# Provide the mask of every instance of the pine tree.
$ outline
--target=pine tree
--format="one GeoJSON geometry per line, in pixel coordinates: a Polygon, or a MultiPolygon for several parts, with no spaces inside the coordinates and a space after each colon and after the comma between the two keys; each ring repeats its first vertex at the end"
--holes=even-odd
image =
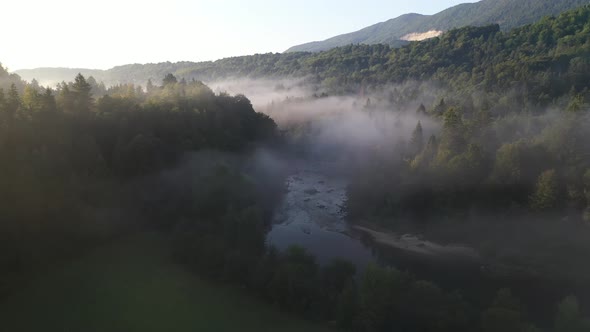
{"type": "Polygon", "coordinates": [[[91,92],[92,88],[90,84],[86,80],[83,76],[79,73],[76,77],[71,90],[73,94],[74,100],[74,107],[75,111],[80,112],[87,112],[91,110],[94,103],[91,92]]]}
{"type": "Polygon", "coordinates": [[[51,89],[47,88],[44,93],[41,97],[41,110],[47,112],[56,112],[57,110],[56,100],[51,89]]]}
{"type": "Polygon", "coordinates": [[[426,106],[425,108],[424,104],[420,104],[419,108],[416,111],[417,114],[420,115],[427,115],[426,106]]]}
{"type": "Polygon", "coordinates": [[[450,159],[454,156],[463,152],[466,146],[466,140],[464,136],[465,130],[462,118],[460,112],[454,108],[449,108],[444,114],[444,121],[438,157],[438,161],[443,162],[450,159]]]}
{"type": "Polygon", "coordinates": [[[418,121],[418,122],[415,129],[412,134],[412,136],[410,142],[411,153],[415,155],[416,154],[421,152],[424,144],[423,129],[420,121],[418,121]]]}
{"type": "Polygon", "coordinates": [[[58,96],[57,101],[61,110],[66,113],[74,113],[75,104],[74,95],[70,89],[67,83],[63,82],[58,85],[58,96]]]}
{"type": "Polygon", "coordinates": [[[27,85],[25,88],[22,99],[22,103],[27,112],[29,112],[33,113],[39,111],[41,107],[39,94],[35,88],[31,85],[27,85]]]}
{"type": "Polygon", "coordinates": [[[443,97],[435,108],[435,113],[440,114],[442,114],[446,112],[447,110],[447,106],[444,99],[443,97]]]}

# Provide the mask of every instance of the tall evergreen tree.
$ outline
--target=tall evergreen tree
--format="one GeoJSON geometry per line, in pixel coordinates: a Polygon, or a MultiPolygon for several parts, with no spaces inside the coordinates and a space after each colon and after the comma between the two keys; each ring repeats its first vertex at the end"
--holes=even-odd
{"type": "Polygon", "coordinates": [[[80,73],[76,77],[71,90],[73,94],[74,106],[75,111],[80,112],[87,112],[91,110],[94,104],[94,101],[92,97],[92,87],[80,73]]]}
{"type": "Polygon", "coordinates": [[[40,98],[39,94],[33,85],[27,85],[25,88],[22,99],[22,103],[24,108],[27,112],[33,113],[39,111],[41,107],[40,102],[40,98]]]}
{"type": "Polygon", "coordinates": [[[58,85],[58,93],[57,102],[61,110],[66,113],[74,113],[75,104],[74,95],[70,89],[67,83],[63,82],[58,85]]]}
{"type": "Polygon", "coordinates": [[[412,136],[410,142],[411,151],[414,155],[421,152],[424,144],[423,129],[420,121],[419,120],[412,134],[412,136]]]}
{"type": "Polygon", "coordinates": [[[47,112],[51,112],[53,113],[57,111],[57,106],[55,96],[54,97],[53,92],[50,88],[46,88],[45,92],[41,97],[41,110],[47,112]]]}

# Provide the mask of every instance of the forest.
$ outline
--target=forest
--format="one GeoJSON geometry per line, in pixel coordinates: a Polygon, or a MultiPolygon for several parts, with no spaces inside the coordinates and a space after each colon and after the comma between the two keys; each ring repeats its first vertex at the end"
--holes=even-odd
{"type": "Polygon", "coordinates": [[[268,153],[300,154],[319,149],[328,135],[327,127],[345,137],[321,157],[343,160],[339,166],[348,179],[346,209],[349,222],[397,232],[415,230],[445,242],[466,242],[481,252],[490,266],[514,264],[544,276],[582,283],[590,276],[585,260],[590,232],[590,150],[588,109],[590,101],[590,6],[586,6],[510,31],[501,31],[498,25],[456,29],[430,40],[411,43],[398,49],[385,45],[352,45],[318,53],[267,54],[171,68],[130,67],[118,84],[106,85],[101,78],[78,76],[53,88],[26,81],[0,67],[0,253],[0,298],[14,292],[26,278],[45,266],[70,259],[109,241],[148,230],[172,240],[174,262],[200,276],[246,289],[250,294],[283,310],[334,330],[361,331],[552,331],[559,332],[590,331],[587,304],[572,293],[552,305],[551,317],[539,317],[527,311],[527,305],[509,289],[496,289],[494,297],[478,297],[461,290],[449,289],[404,270],[372,263],[362,270],[344,259],[322,264],[302,247],[292,246],[282,251],[268,244],[265,238],[285,191],[286,168],[268,162],[268,153]],[[239,77],[252,79],[289,80],[293,86],[273,85],[274,92],[305,91],[301,96],[273,100],[259,110],[247,95],[213,91],[205,82],[239,77]],[[387,127],[362,144],[340,144],[355,131],[341,125],[350,114],[387,127]],[[350,111],[318,116],[312,112],[301,118],[288,120],[290,110],[309,105],[328,109],[350,107],[350,111]]]}
{"type": "MultiPolygon", "coordinates": [[[[276,125],[268,116],[255,112],[245,96],[216,95],[201,82],[177,83],[172,75],[162,85],[145,92],[140,88],[123,90],[114,88],[97,100],[92,96],[91,85],[79,74],[74,81],[59,87],[56,91],[28,84],[21,93],[13,82],[6,93],[0,89],[1,137],[3,217],[2,230],[3,293],[11,289],[12,273],[18,278],[20,272],[51,258],[58,258],[121,233],[130,232],[139,227],[174,228],[182,216],[167,215],[163,204],[155,211],[148,211],[149,200],[166,198],[166,193],[154,186],[174,185],[173,181],[163,177],[161,173],[178,165],[191,165],[191,152],[213,150],[245,154],[255,142],[272,141],[276,134],[276,125]],[[143,194],[149,188],[154,197],[143,194]],[[164,215],[156,218],[158,211],[164,215]]],[[[202,206],[190,205],[190,213],[219,216],[219,210],[232,203],[232,196],[224,192],[222,183],[229,181],[242,186],[234,199],[241,204],[233,206],[235,214],[246,213],[254,225],[261,220],[259,216],[268,204],[253,195],[258,184],[230,164],[225,165],[220,158],[218,163],[205,164],[194,184],[203,187],[200,181],[209,180],[226,202],[218,201],[221,207],[208,204],[205,200],[215,198],[189,187],[202,206]]],[[[239,190],[232,187],[225,190],[239,190]]]]}

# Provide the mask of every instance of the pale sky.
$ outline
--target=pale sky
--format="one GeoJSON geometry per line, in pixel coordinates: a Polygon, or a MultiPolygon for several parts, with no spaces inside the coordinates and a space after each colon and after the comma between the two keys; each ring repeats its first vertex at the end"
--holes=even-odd
{"type": "Polygon", "coordinates": [[[97,1],[75,0],[2,0],[0,63],[12,70],[40,67],[75,67],[105,69],[122,64],[173,61],[196,61],[213,60],[226,57],[271,52],[281,52],[294,45],[327,38],[359,29],[410,12],[432,14],[454,5],[475,0],[308,0],[286,1],[256,0],[104,0],[97,1]]]}

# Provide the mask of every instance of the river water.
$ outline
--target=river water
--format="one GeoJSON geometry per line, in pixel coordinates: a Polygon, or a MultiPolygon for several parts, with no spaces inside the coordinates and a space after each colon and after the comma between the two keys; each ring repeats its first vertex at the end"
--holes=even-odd
{"type": "Polygon", "coordinates": [[[294,161],[293,170],[287,180],[287,192],[274,217],[273,226],[267,237],[268,242],[279,249],[285,249],[290,246],[295,245],[303,247],[310,253],[314,255],[320,264],[324,264],[336,259],[347,259],[362,269],[366,264],[375,260],[375,256],[370,247],[350,235],[352,231],[346,221],[346,214],[343,208],[346,201],[346,182],[344,178],[336,176],[328,177],[321,171],[329,165],[300,161],[294,161]]]}

